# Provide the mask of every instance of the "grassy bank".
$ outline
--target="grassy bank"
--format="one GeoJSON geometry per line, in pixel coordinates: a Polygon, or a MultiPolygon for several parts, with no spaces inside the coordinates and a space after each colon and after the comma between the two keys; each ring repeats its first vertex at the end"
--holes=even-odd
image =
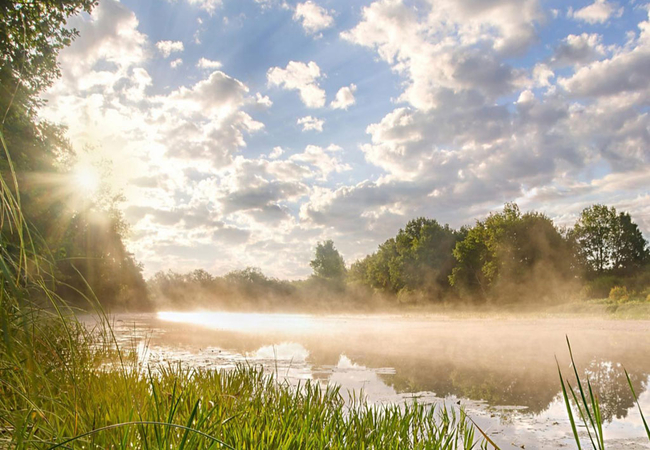
{"type": "Polygon", "coordinates": [[[635,319],[644,320],[650,319],[650,302],[646,301],[631,301],[622,303],[609,299],[599,299],[595,300],[585,300],[566,303],[549,309],[548,313],[552,315],[560,315],[599,317],[623,320],[630,319],[635,319]]]}
{"type": "MultiPolygon", "coordinates": [[[[94,339],[80,328],[74,327],[74,346],[64,339],[47,342],[35,343],[36,359],[21,366],[21,360],[11,362],[4,354],[2,362],[3,375],[0,390],[0,448],[140,448],[144,449],[177,448],[264,448],[287,449],[330,448],[390,448],[447,449],[479,447],[474,429],[460,411],[449,411],[415,403],[407,406],[372,407],[359,400],[346,405],[337,387],[321,388],[318,384],[308,382],[297,387],[281,382],[255,368],[241,366],[231,371],[189,370],[181,366],[138,367],[133,358],[93,345],[86,345],[78,339],[94,339]]],[[[42,330],[55,332],[57,327],[42,330]]]]}

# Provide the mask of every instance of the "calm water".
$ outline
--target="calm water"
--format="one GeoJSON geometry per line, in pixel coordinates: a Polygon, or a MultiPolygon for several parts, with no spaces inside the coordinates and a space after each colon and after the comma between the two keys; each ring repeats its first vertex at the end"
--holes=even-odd
{"type": "Polygon", "coordinates": [[[180,361],[196,367],[213,368],[231,368],[240,362],[259,364],[292,382],[308,379],[342,385],[342,391],[362,389],[369,401],[379,404],[412,401],[415,396],[419,402],[436,403],[444,402],[452,408],[462,404],[475,421],[503,448],[574,448],[559,386],[555,355],[566,375],[570,370],[565,335],[570,337],[580,374],[590,378],[596,386],[606,420],[605,435],[610,448],[649,448],[640,416],[636,410],[622,368],[628,369],[644,411],[650,415],[650,321],[632,321],[553,319],[453,319],[436,317],[372,316],[320,316],[285,314],[189,313],[161,312],[156,314],[115,316],[115,326],[121,342],[136,345],[141,362],[180,361]]]}

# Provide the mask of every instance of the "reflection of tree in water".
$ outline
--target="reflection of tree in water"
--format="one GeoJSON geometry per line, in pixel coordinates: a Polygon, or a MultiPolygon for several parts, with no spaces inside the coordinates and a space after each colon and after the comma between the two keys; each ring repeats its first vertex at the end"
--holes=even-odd
{"type": "MultiPolygon", "coordinates": [[[[385,383],[391,386],[399,393],[430,391],[441,397],[452,395],[478,401],[483,400],[492,406],[525,406],[527,413],[538,414],[546,410],[559,393],[560,389],[559,379],[556,372],[543,370],[541,366],[537,368],[523,368],[519,370],[500,370],[496,367],[457,365],[421,365],[415,364],[396,367],[397,373],[393,375],[380,375],[385,383]]],[[[634,399],[627,383],[622,365],[602,360],[591,362],[584,371],[585,375],[583,382],[589,377],[595,392],[598,396],[604,421],[610,421],[615,417],[620,419],[626,417],[629,409],[634,406],[634,399]]],[[[637,396],[648,388],[644,383],[649,374],[639,370],[629,373],[637,396]]]]}
{"type": "MultiPolygon", "coordinates": [[[[526,323],[514,334],[512,324],[501,334],[496,334],[501,328],[491,329],[490,338],[476,343],[481,335],[473,329],[476,325],[464,325],[460,321],[447,325],[455,330],[429,328],[408,333],[403,330],[365,332],[351,328],[340,333],[318,334],[301,336],[287,335],[281,332],[257,334],[212,330],[196,333],[193,326],[169,325],[162,341],[162,335],[154,339],[155,343],[170,343],[174,348],[184,344],[197,349],[215,345],[232,353],[248,354],[262,347],[287,342],[299,343],[310,352],[306,362],[311,368],[313,378],[326,383],[336,369],[341,354],[345,354],[355,363],[371,369],[394,368],[395,374],[377,374],[381,380],[401,394],[429,391],[440,397],[454,396],[476,400],[484,400],[491,406],[527,406],[525,413],[537,414],[546,410],[560,392],[560,384],[552,353],[546,348],[557,332],[539,327],[532,332],[526,323]]],[[[623,339],[620,329],[615,340],[608,330],[587,333],[573,340],[578,368],[591,378],[593,386],[599,396],[604,420],[625,417],[633,401],[622,367],[628,368],[637,396],[648,388],[643,382],[647,379],[650,355],[646,350],[650,344],[650,335],[631,332],[632,339],[623,339]],[[620,363],[612,365],[609,361],[620,363]]],[[[563,371],[569,368],[567,354],[562,355],[561,339],[558,354],[563,371]]],[[[444,326],[446,322],[439,322],[437,326],[444,326]]],[[[569,325],[561,323],[562,330],[569,325]]]]}
{"type": "Polygon", "coordinates": [[[540,370],[531,371],[527,370],[499,370],[493,367],[445,364],[446,365],[424,366],[418,365],[397,367],[396,375],[382,376],[382,379],[399,393],[426,391],[434,392],[438,397],[444,397],[452,395],[477,401],[482,400],[493,406],[526,406],[529,413],[538,413],[546,409],[558,393],[559,381],[554,378],[549,378],[545,372],[540,370]]]}
{"type": "MultiPolygon", "coordinates": [[[[594,360],[585,368],[582,380],[585,386],[588,378],[591,382],[595,394],[598,398],[601,411],[604,421],[609,422],[614,418],[621,419],[626,417],[629,410],[635,406],[634,398],[628,384],[623,368],[621,364],[603,360],[594,360]]],[[[644,372],[630,373],[630,379],[638,396],[645,390],[644,380],[647,379],[648,373],[644,372]]]]}

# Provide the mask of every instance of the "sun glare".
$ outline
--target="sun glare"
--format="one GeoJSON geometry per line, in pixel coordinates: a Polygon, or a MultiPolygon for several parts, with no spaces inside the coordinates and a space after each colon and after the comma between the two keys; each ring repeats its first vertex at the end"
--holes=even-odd
{"type": "Polygon", "coordinates": [[[99,189],[100,179],[99,175],[94,167],[86,165],[79,165],[74,169],[73,177],[76,187],[80,189],[82,195],[92,195],[99,189]]]}

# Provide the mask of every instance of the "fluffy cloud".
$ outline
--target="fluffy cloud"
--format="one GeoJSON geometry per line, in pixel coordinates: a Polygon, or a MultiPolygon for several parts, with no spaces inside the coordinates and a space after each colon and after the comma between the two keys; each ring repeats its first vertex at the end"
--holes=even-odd
{"type": "Polygon", "coordinates": [[[569,35],[556,47],[554,55],[552,59],[552,65],[561,67],[586,64],[605,56],[605,48],[602,42],[602,37],[598,34],[594,34],[583,33],[580,35],[569,35]]]}
{"type": "Polygon", "coordinates": [[[331,102],[330,106],[335,109],[346,109],[350,106],[355,104],[356,101],[354,95],[357,89],[356,84],[350,84],[352,85],[340,88],[335,97],[335,99],[331,102]]]}
{"type": "Polygon", "coordinates": [[[310,0],[306,1],[305,3],[297,3],[293,17],[294,21],[300,21],[305,31],[310,34],[316,34],[325,29],[331,27],[334,23],[333,18],[327,10],[310,0]]]}
{"type": "Polygon", "coordinates": [[[182,65],[183,64],[183,60],[180,58],[178,58],[170,62],[170,67],[174,69],[182,65]]]}
{"type": "Polygon", "coordinates": [[[446,91],[475,91],[477,96],[495,99],[514,90],[524,82],[524,74],[501,60],[501,56],[516,54],[525,50],[535,37],[535,24],[543,19],[537,0],[489,1],[477,2],[471,0],[431,2],[426,13],[419,13],[399,0],[380,0],[363,9],[363,20],[351,30],[342,34],[343,38],[351,42],[374,49],[396,71],[409,79],[409,85],[399,100],[407,101],[419,109],[431,109],[441,104],[446,91]]]}
{"type": "Polygon", "coordinates": [[[270,162],[263,170],[243,163],[238,153],[246,144],[246,136],[264,127],[247,112],[272,103],[268,98],[258,93],[252,95],[245,84],[221,71],[212,71],[192,83],[182,85],[165,93],[154,94],[148,90],[156,80],[143,68],[147,61],[147,38],[138,31],[138,22],[134,14],[118,2],[103,0],[91,17],[80,17],[70,21],[84,36],[61,53],[62,76],[47,93],[48,106],[41,111],[42,117],[67,125],[69,136],[76,150],[91,145],[97,158],[120,165],[109,182],[124,190],[127,201],[125,213],[132,224],[132,248],[150,271],[160,267],[160,255],[169,252],[169,262],[180,268],[212,265],[214,256],[199,249],[217,246],[222,254],[229,254],[228,244],[244,244],[268,236],[255,227],[256,218],[278,221],[278,209],[288,218],[286,206],[277,204],[302,194],[308,190],[300,180],[314,176],[310,167],[289,161],[270,162]],[[258,171],[267,181],[257,185],[241,174],[242,170],[258,171]],[[239,200],[242,205],[259,206],[248,216],[237,216],[241,211],[232,208],[239,200]],[[262,193],[266,187],[274,195],[255,205],[255,189],[262,193]],[[194,248],[196,257],[185,250],[194,248]],[[278,177],[294,180],[281,182],[278,177]]]}
{"type": "Polygon", "coordinates": [[[569,7],[568,16],[578,20],[584,21],[591,24],[607,22],[611,17],[620,17],[623,13],[623,7],[619,7],[618,4],[604,0],[595,0],[594,3],[575,11],[569,7]]]}
{"type": "Polygon", "coordinates": [[[156,47],[161,54],[166,58],[170,56],[172,53],[181,52],[185,49],[182,41],[171,41],[167,40],[165,41],[160,41],[156,43],[156,47]]]}
{"type": "Polygon", "coordinates": [[[222,0],[187,0],[190,5],[193,5],[207,12],[211,15],[215,12],[216,9],[222,5],[222,0]]]}
{"type": "Polygon", "coordinates": [[[88,20],[78,16],[71,18],[68,23],[70,27],[77,29],[85,38],[76,40],[73,45],[62,52],[59,58],[59,64],[67,68],[63,82],[58,83],[60,89],[65,82],[67,88],[89,89],[95,86],[101,87],[113,84],[123,77],[128,76],[128,71],[135,65],[143,63],[147,58],[146,44],[147,40],[146,36],[138,31],[139,21],[133,12],[118,2],[109,0],[101,3],[95,9],[88,20]],[[99,60],[115,66],[117,70],[109,71],[95,67],[99,60]]]}
{"type": "MultiPolygon", "coordinates": [[[[580,174],[590,174],[594,165],[607,164],[616,173],[629,173],[650,163],[650,119],[636,109],[648,104],[650,87],[646,62],[649,24],[641,22],[639,36],[625,47],[613,49],[610,60],[598,34],[570,35],[560,43],[548,64],[540,62],[527,70],[509,66],[505,58],[522,49],[534,39],[534,25],[543,19],[535,2],[519,3],[525,11],[510,29],[488,11],[513,12],[514,2],[480,2],[476,16],[464,9],[465,2],[439,2],[422,15],[399,0],[379,0],[363,10],[363,20],[342,37],[376,51],[406,82],[400,101],[411,105],[398,107],[367,128],[371,141],[361,146],[367,161],[387,172],[376,181],[365,181],[353,186],[317,190],[301,208],[301,219],[316,226],[332,227],[361,240],[363,235],[386,236],[385,224],[398,224],[413,216],[427,215],[458,224],[496,208],[505,200],[518,200],[524,205],[548,208],[551,213],[572,215],[599,195],[620,202],[621,194],[606,196],[595,178],[588,186],[572,186],[568,199],[582,198],[584,203],[563,204],[564,208],[552,208],[538,193],[562,189],[580,174]],[[573,74],[556,79],[552,67],[573,67],[573,74]],[[498,100],[517,91],[519,100],[512,106],[498,100]],[[541,97],[526,87],[546,89],[541,97]],[[450,18],[454,26],[443,26],[441,18],[450,18]],[[472,26],[458,22],[469,16],[472,26]]],[[[636,177],[623,189],[633,192],[643,185],[636,177]]]]}
{"type": "Polygon", "coordinates": [[[291,155],[290,161],[307,163],[320,173],[320,179],[326,180],[330,173],[334,172],[338,173],[351,170],[351,167],[347,164],[342,162],[341,157],[338,153],[340,153],[342,149],[334,144],[324,148],[314,145],[308,145],[302,153],[291,155]]]}
{"type": "Polygon", "coordinates": [[[324,90],[319,87],[318,80],[323,76],[318,65],[312,61],[306,64],[302,62],[290,61],[287,65],[285,69],[278,67],[271,68],[267,73],[267,78],[269,86],[279,86],[288,90],[298,90],[300,94],[301,99],[306,106],[312,108],[324,107],[326,95],[324,90]]]}
{"type": "Polygon", "coordinates": [[[308,131],[312,130],[320,132],[324,131],[323,130],[324,120],[320,119],[310,116],[306,116],[298,119],[297,124],[302,126],[302,131],[308,131]]]}
{"type": "Polygon", "coordinates": [[[197,67],[203,69],[217,69],[222,67],[222,66],[221,62],[207,59],[202,57],[197,63],[197,67]]]}
{"type": "Polygon", "coordinates": [[[559,80],[559,84],[567,90],[571,95],[583,97],[617,97],[622,101],[640,104],[649,100],[650,88],[650,19],[639,24],[640,33],[637,39],[627,47],[618,49],[611,58],[596,61],[582,67],[570,76],[559,80]]]}
{"type": "Polygon", "coordinates": [[[269,157],[271,159],[276,159],[280,157],[284,152],[284,151],[281,147],[277,146],[273,148],[274,149],[270,152],[269,157]]]}

